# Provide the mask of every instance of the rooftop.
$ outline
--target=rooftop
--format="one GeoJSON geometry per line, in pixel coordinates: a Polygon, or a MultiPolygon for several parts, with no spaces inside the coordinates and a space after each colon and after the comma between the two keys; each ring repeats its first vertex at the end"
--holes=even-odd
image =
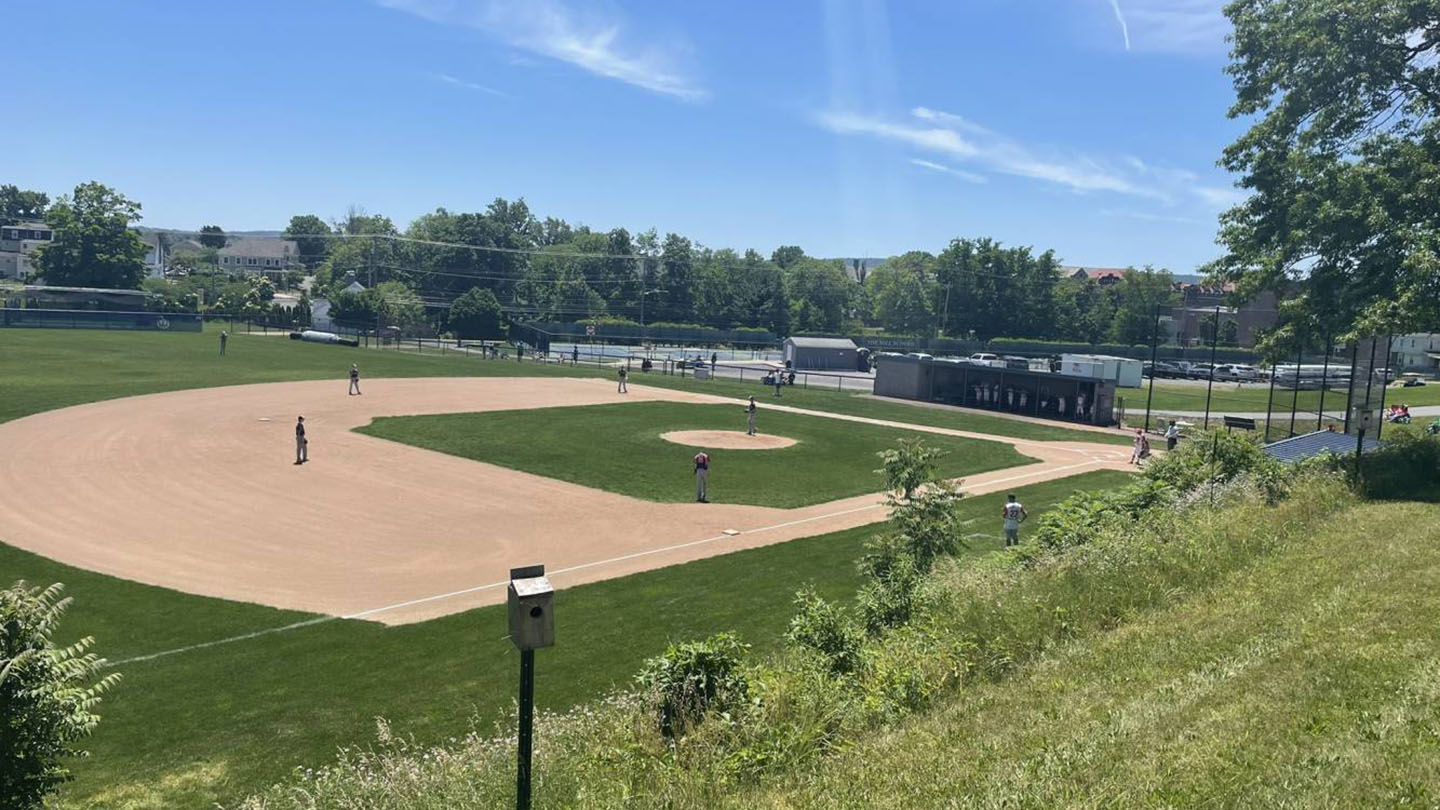
{"type": "Polygon", "coordinates": [[[227,245],[219,250],[219,256],[230,256],[272,258],[293,258],[297,256],[298,250],[296,243],[290,240],[250,237],[228,237],[227,245]]]}
{"type": "Polygon", "coordinates": [[[785,339],[797,347],[806,348],[847,349],[853,350],[857,348],[855,343],[847,338],[792,337],[785,339]]]}
{"type": "MultiPolygon", "coordinates": [[[[1293,437],[1266,445],[1263,450],[1267,455],[1284,462],[1296,462],[1324,453],[1339,455],[1354,453],[1356,448],[1356,438],[1347,434],[1326,430],[1322,430],[1293,437]]],[[[1373,439],[1364,439],[1364,452],[1370,452],[1379,448],[1381,443],[1373,439]]]]}

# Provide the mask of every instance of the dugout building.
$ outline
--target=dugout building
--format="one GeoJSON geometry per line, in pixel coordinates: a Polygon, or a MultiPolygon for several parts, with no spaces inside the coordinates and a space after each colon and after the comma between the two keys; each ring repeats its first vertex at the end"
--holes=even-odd
{"type": "Polygon", "coordinates": [[[1058,420],[1105,426],[1114,425],[1115,382],[1059,373],[982,366],[958,359],[935,359],[925,355],[882,354],[877,358],[874,391],[876,395],[942,403],[1058,420]]]}

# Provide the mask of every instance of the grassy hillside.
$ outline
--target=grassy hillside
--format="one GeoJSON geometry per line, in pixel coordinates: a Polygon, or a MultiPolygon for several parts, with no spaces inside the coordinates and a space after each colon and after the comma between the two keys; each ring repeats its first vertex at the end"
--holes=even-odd
{"type": "MultiPolygon", "coordinates": [[[[661,433],[684,430],[744,430],[744,412],[739,405],[702,405],[666,402],[631,402],[593,406],[378,418],[358,432],[646,500],[683,503],[695,500],[690,462],[697,449],[661,439],[661,433]]],[[[918,437],[945,454],[938,461],[938,471],[950,479],[1030,462],[1007,444],[909,431],[769,410],[762,407],[759,418],[761,432],[797,440],[793,446],[766,451],[711,449],[710,498],[713,502],[793,508],[876,491],[877,452],[895,447],[902,438],[918,437]]]]}
{"type": "MultiPolygon", "coordinates": [[[[327,763],[339,747],[372,737],[375,717],[389,718],[396,732],[430,745],[507,716],[514,699],[515,654],[505,635],[503,609],[483,608],[415,625],[391,628],[368,622],[335,620],[175,655],[125,663],[130,658],[304,622],[316,616],[178,593],[72,568],[0,544],[0,579],[65,584],[74,604],[61,630],[97,637],[96,651],[117,663],[125,679],[101,706],[102,725],[86,746],[93,755],[76,766],[77,780],[64,789],[59,807],[76,808],[207,808],[259,789],[299,767],[327,763]]],[[[668,643],[734,628],[763,651],[772,650],[792,614],[794,589],[808,582],[829,599],[852,593],[862,541],[880,528],[872,525],[563,590],[558,603],[562,644],[540,655],[537,698],[541,707],[560,711],[629,681],[643,658],[657,653],[668,643]]],[[[1125,473],[1099,472],[1019,489],[1031,510],[1042,510],[1076,490],[1112,488],[1129,478],[1125,473]]],[[[971,554],[988,554],[1000,545],[992,525],[1003,496],[989,495],[964,501],[965,515],[975,521],[971,554]]]]}
{"type": "MultiPolygon", "coordinates": [[[[1431,592],[1440,567],[1440,507],[1416,504],[1359,505],[1334,479],[1305,478],[1288,498],[1275,503],[1248,485],[1226,486],[1213,510],[1205,499],[1169,501],[1132,524],[1111,522],[1079,544],[1048,552],[994,555],[943,567],[921,618],[866,647],[864,667],[853,675],[828,675],[807,665],[809,654],[792,650],[752,665],[747,702],[706,720],[675,746],[658,735],[644,701],[612,703],[542,721],[537,806],[604,808],[1217,807],[1434,807],[1440,795],[1440,603],[1431,592]]],[[[474,808],[502,806],[511,792],[511,744],[472,738],[442,750],[415,749],[381,736],[374,751],[346,756],[333,768],[288,782],[246,806],[271,810],[474,808]]]]}
{"type": "Polygon", "coordinates": [[[1112,634],[1067,645],[1042,662],[1001,683],[986,684],[889,734],[881,735],[768,793],[735,799],[735,807],[836,808],[991,807],[1032,808],[1254,808],[1435,807],[1440,801],[1440,604],[1433,592],[1440,565],[1440,509],[1433,505],[1390,504],[1356,507],[1332,518],[1311,539],[1232,574],[1210,588],[1177,594],[1167,605],[1112,634]]]}

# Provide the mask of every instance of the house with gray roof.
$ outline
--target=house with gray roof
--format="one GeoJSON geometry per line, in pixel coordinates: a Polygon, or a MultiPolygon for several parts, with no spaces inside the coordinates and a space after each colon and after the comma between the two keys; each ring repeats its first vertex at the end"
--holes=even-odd
{"type": "Polygon", "coordinates": [[[276,277],[285,272],[303,270],[303,265],[299,257],[298,245],[295,241],[277,238],[247,237],[230,236],[225,247],[218,251],[219,266],[222,271],[232,274],[254,275],[259,274],[276,277]]]}

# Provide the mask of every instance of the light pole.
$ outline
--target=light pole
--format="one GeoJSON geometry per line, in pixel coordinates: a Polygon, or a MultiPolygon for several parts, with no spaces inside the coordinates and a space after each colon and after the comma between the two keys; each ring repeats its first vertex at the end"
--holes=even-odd
{"type": "Polygon", "coordinates": [[[645,326],[646,322],[645,315],[645,300],[647,295],[659,293],[663,291],[660,287],[655,289],[643,290],[640,292],[641,316],[641,322],[642,332],[641,336],[643,345],[645,337],[645,326]]]}

